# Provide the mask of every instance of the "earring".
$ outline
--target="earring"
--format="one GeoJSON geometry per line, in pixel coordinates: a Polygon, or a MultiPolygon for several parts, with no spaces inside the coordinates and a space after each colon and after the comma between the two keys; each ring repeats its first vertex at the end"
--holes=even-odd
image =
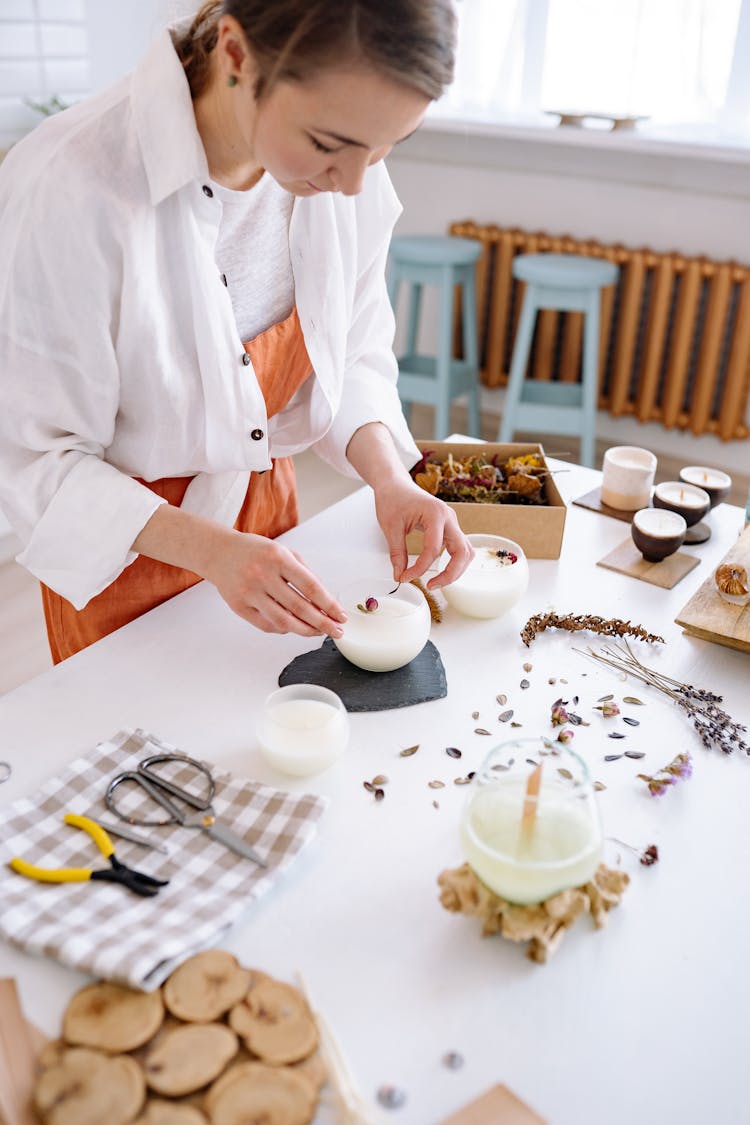
{"type": "Polygon", "coordinates": [[[230,74],[227,79],[227,86],[231,88],[235,87],[238,83],[238,79],[236,75],[232,75],[230,74]]]}

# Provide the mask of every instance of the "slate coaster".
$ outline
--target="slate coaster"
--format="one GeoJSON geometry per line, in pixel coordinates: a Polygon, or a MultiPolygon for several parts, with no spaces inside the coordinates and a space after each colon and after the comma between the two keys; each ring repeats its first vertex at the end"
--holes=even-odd
{"type": "Polygon", "coordinates": [[[341,655],[331,639],[326,637],[321,647],[296,658],[282,670],[278,680],[280,686],[297,683],[314,683],[328,688],[338,694],[349,712],[377,711],[399,708],[444,697],[448,694],[445,670],[438,651],[432,642],[428,641],[423,649],[408,665],[390,672],[372,672],[363,670],[352,664],[341,655]]]}
{"type": "Polygon", "coordinates": [[[596,488],[574,500],[574,504],[628,523],[632,523],[632,518],[635,513],[636,509],[631,511],[616,509],[604,504],[601,499],[601,487],[596,488]]]}
{"type": "Polygon", "coordinates": [[[622,543],[602,559],[598,561],[597,565],[628,575],[666,589],[672,589],[681,579],[698,565],[700,560],[695,556],[679,551],[657,563],[652,563],[645,560],[630,538],[622,543]]]}

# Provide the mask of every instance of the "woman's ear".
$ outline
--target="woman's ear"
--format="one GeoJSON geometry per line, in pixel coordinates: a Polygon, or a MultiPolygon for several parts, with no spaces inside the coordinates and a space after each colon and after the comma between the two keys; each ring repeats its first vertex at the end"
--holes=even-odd
{"type": "Polygon", "coordinates": [[[222,15],[218,24],[216,49],[219,66],[226,78],[252,77],[255,69],[246,36],[241,26],[234,16],[222,15]]]}

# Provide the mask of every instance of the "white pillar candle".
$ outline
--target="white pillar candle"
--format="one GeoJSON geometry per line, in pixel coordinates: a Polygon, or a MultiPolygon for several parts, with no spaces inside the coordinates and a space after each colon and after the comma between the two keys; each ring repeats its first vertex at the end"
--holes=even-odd
{"type": "Polygon", "coordinates": [[[422,592],[412,585],[401,585],[394,591],[393,584],[364,579],[337,596],[348,616],[341,637],[334,639],[335,645],[345,658],[360,668],[376,672],[391,671],[406,665],[418,655],[428,640],[431,620],[429,608],[422,592]],[[368,611],[367,606],[368,599],[374,599],[377,604],[368,611]]]}
{"type": "Polygon", "coordinates": [[[274,692],[266,700],[258,726],[257,735],[264,756],[274,767],[287,774],[304,776],[319,772],[331,765],[344,751],[348,743],[349,731],[348,716],[342,701],[333,691],[314,684],[286,685],[274,692]]]}
{"type": "Polygon", "coordinates": [[[598,811],[586,766],[581,759],[566,748],[562,748],[559,756],[539,757],[544,739],[519,741],[499,747],[492,753],[475,777],[462,821],[461,840],[466,860],[484,884],[503,898],[519,904],[537,903],[569,887],[581,886],[590,880],[600,862],[602,835],[598,811]],[[544,764],[533,823],[526,830],[522,827],[530,767],[525,761],[530,754],[544,764]],[[569,779],[560,773],[561,768],[570,774],[569,779]]]}
{"type": "Polygon", "coordinates": [[[601,499],[604,504],[618,510],[633,511],[646,507],[649,503],[657,461],[655,455],[646,449],[629,446],[616,446],[607,450],[604,455],[602,471],[601,499]]]}
{"type": "Polygon", "coordinates": [[[475,554],[466,571],[454,582],[443,588],[443,593],[449,604],[463,614],[475,618],[495,618],[504,613],[521,599],[528,586],[529,574],[527,559],[521,547],[513,541],[498,536],[473,534],[467,537],[474,548],[475,554]]]}

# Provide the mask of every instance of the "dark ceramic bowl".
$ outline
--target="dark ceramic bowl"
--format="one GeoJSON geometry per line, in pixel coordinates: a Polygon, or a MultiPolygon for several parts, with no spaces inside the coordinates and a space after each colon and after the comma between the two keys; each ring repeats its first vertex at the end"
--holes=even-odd
{"type": "Polygon", "coordinates": [[[682,516],[689,528],[700,521],[707,513],[711,506],[709,495],[705,490],[684,482],[664,482],[655,487],[652,498],[653,507],[672,511],[682,516]],[[680,502],[679,498],[667,498],[660,494],[660,489],[682,489],[686,495],[700,502],[692,504],[680,502]]]}
{"type": "Polygon", "coordinates": [[[731,490],[732,480],[730,476],[717,470],[705,469],[699,466],[688,466],[680,470],[680,480],[688,484],[694,485],[702,489],[708,494],[711,508],[724,501],[731,490]],[[721,484],[708,483],[701,478],[706,475],[720,475],[723,479],[721,484]]]}
{"type": "Polygon", "coordinates": [[[657,521],[654,509],[644,509],[636,513],[631,524],[631,533],[633,541],[646,561],[656,563],[676,552],[685,540],[687,529],[686,521],[677,513],[669,513],[669,522],[674,528],[673,533],[668,529],[656,528],[657,521]]]}

